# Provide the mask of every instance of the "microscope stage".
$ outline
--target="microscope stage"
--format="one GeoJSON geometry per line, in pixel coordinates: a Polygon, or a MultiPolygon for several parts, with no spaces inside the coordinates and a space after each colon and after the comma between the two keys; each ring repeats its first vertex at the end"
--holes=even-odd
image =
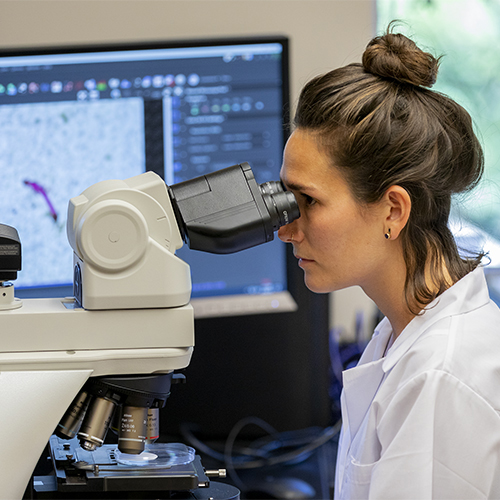
{"type": "MultiPolygon", "coordinates": [[[[77,439],[64,440],[52,435],[49,444],[51,456],[56,476],[34,477],[34,489],[44,499],[43,492],[57,489],[58,495],[54,498],[71,498],[71,493],[78,496],[94,494],[101,498],[105,498],[104,494],[116,492],[130,493],[190,491],[200,488],[210,490],[218,484],[211,483],[206,475],[199,456],[195,456],[191,448],[181,445],[177,449],[175,444],[173,453],[168,451],[169,443],[148,445],[147,451],[156,454],[163,460],[169,453],[173,463],[191,460],[177,465],[168,465],[165,460],[161,463],[153,461],[146,465],[124,465],[117,461],[117,445],[104,445],[92,453],[81,448],[77,439]]],[[[233,495],[233,487],[221,484],[225,491],[227,500],[240,497],[233,495]]],[[[190,496],[183,498],[204,498],[205,494],[190,496]]]]}

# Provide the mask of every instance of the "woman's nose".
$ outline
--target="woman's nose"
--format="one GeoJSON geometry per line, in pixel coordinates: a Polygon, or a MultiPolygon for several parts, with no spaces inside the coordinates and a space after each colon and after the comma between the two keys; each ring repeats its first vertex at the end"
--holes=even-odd
{"type": "Polygon", "coordinates": [[[294,223],[288,224],[287,224],[283,226],[278,229],[278,236],[281,241],[290,243],[292,241],[293,237],[293,228],[291,227],[293,224],[294,223]]]}

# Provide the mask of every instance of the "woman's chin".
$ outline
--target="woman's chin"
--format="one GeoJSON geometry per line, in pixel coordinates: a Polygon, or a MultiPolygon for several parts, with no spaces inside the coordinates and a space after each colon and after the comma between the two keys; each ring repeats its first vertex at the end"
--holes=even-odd
{"type": "Polygon", "coordinates": [[[308,289],[313,292],[318,294],[323,293],[328,293],[332,291],[332,288],[325,283],[320,280],[314,279],[313,277],[309,276],[307,272],[305,272],[304,279],[305,284],[308,289]]]}

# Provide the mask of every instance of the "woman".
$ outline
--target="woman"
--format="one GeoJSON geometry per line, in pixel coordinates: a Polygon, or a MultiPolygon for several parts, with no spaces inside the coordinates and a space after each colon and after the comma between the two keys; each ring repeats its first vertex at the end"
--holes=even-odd
{"type": "Polygon", "coordinates": [[[298,199],[302,217],[279,230],[279,238],[292,244],[307,285],[314,292],[329,292],[357,284],[373,299],[385,317],[376,330],[357,367],[344,371],[342,403],[343,429],[338,452],[335,496],[340,499],[465,499],[500,498],[500,311],[489,298],[481,262],[482,255],[462,259],[447,225],[452,195],[471,189],[479,182],[483,169],[482,152],[467,112],[450,98],[427,89],[435,82],[439,61],[404,36],[390,32],[369,42],[360,64],[352,64],[311,80],[302,90],[295,119],[296,128],[286,145],[281,178],[298,199]]]}

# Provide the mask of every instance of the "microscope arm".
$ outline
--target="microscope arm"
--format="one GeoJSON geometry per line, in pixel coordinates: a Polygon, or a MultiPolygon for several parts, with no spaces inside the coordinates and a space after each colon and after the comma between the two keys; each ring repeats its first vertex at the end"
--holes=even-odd
{"type": "Polygon", "coordinates": [[[189,364],[194,344],[193,310],[191,305],[174,308],[163,308],[89,311],[77,306],[73,298],[62,299],[52,298],[48,299],[24,299],[22,307],[3,312],[0,316],[2,331],[12,333],[2,336],[2,348],[0,352],[0,368],[2,372],[18,370],[91,370],[94,377],[115,374],[137,374],[170,371],[185,368],[189,364]]]}
{"type": "Polygon", "coordinates": [[[0,464],[1,475],[0,488],[0,499],[5,500],[21,499],[38,460],[58,420],[62,416],[76,394],[91,374],[93,370],[77,370],[5,371],[1,368],[0,379],[1,408],[0,413],[0,441],[1,445],[0,464]]]}

